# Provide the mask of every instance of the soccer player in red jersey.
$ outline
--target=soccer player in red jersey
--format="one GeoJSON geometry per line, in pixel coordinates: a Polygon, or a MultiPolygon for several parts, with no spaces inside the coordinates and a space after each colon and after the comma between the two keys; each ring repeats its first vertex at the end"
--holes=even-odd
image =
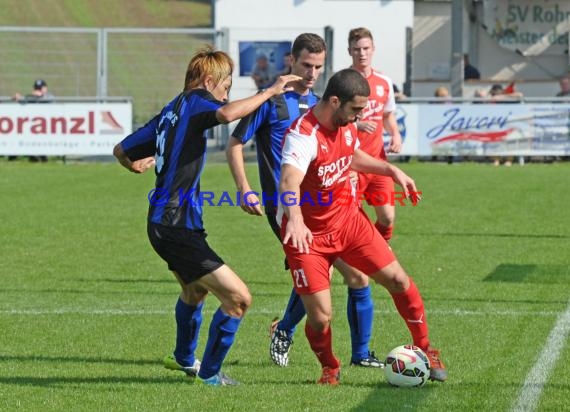
{"type": "Polygon", "coordinates": [[[333,353],[331,323],[332,310],[329,269],[337,257],[369,276],[389,291],[399,312],[411,333],[414,344],[426,352],[431,363],[430,380],[445,381],[448,373],[439,358],[439,352],[430,345],[423,301],[415,284],[400,265],[385,241],[356,202],[339,202],[338,195],[351,190],[349,175],[351,169],[363,173],[372,173],[388,176],[401,186],[407,195],[416,191],[415,182],[398,168],[382,160],[375,159],[360,149],[355,122],[366,107],[370,88],[364,78],[356,70],[346,69],[335,74],[329,81],[321,101],[292,124],[285,136],[279,189],[281,194],[289,193],[292,199],[325,199],[331,201],[317,202],[280,201],[278,219],[281,223],[283,243],[296,291],[300,295],[307,313],[305,332],[310,345],[322,366],[322,376],[317,383],[334,385],[339,383],[340,363],[333,353]]]}
{"type": "MultiPolygon", "coordinates": [[[[401,151],[402,140],[394,113],[396,109],[392,82],[390,78],[372,68],[372,60],[375,49],[373,38],[369,30],[361,27],[350,30],[348,38],[348,50],[353,62],[351,67],[361,73],[367,81],[370,87],[370,94],[367,105],[356,124],[361,149],[375,158],[387,160],[383,140],[384,127],[391,136],[388,152],[397,153],[401,151]]],[[[358,191],[370,193],[367,203],[375,208],[376,220],[375,226],[387,242],[392,236],[395,217],[395,209],[394,202],[382,201],[384,199],[390,199],[390,195],[394,190],[393,180],[388,176],[361,174],[359,178],[358,191]],[[384,192],[384,196],[378,194],[384,192]]]]}
{"type": "MultiPolygon", "coordinates": [[[[272,229],[281,242],[279,224],[276,219],[277,201],[272,199],[277,195],[281,166],[281,153],[283,137],[293,121],[317,103],[318,98],[311,89],[317,81],[325,62],[326,46],[324,39],[313,33],[303,33],[293,41],[291,74],[299,75],[302,79],[292,84],[293,90],[268,100],[255,111],[241,120],[234,130],[228,144],[227,152],[229,165],[238,190],[242,193],[253,193],[245,172],[242,150],[243,144],[255,136],[261,186],[263,193],[262,200],[252,194],[248,196],[248,203],[241,206],[247,213],[254,215],[263,215],[261,206],[264,202],[265,213],[272,229]]],[[[369,348],[374,312],[374,307],[367,277],[340,261],[335,264],[343,276],[348,287],[347,306],[347,316],[351,334],[351,365],[378,368],[384,365],[369,348]]],[[[270,355],[273,363],[285,367],[289,362],[289,355],[296,327],[305,315],[303,304],[293,288],[282,319],[275,318],[270,327],[270,355]]]]}

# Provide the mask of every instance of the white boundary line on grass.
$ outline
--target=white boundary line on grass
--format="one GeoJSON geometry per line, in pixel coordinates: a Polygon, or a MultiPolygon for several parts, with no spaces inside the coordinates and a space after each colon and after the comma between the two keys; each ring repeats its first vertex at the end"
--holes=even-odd
{"type": "Polygon", "coordinates": [[[537,360],[528,374],[513,407],[513,412],[530,412],[535,410],[545,385],[548,382],[549,376],[556,366],[554,366],[564,348],[570,329],[570,300],[565,312],[560,314],[555,325],[551,330],[544,346],[537,360]]]}
{"type": "MultiPolygon", "coordinates": [[[[91,309],[71,307],[61,307],[63,308],[45,309],[0,309],[0,315],[25,315],[29,316],[60,315],[74,314],[83,315],[113,315],[122,316],[169,315],[173,315],[174,311],[170,309],[111,309],[91,309]]],[[[432,310],[427,312],[428,318],[430,315],[445,316],[497,316],[501,317],[510,316],[536,316],[553,317],[561,314],[557,311],[518,311],[514,310],[500,311],[479,311],[455,309],[453,310],[432,310]]],[[[266,309],[251,309],[245,315],[274,315],[282,310],[281,308],[276,310],[266,309]]],[[[375,310],[374,313],[379,314],[394,314],[396,310],[375,310]]],[[[213,310],[204,310],[204,313],[209,314],[213,313],[213,310]]]]}

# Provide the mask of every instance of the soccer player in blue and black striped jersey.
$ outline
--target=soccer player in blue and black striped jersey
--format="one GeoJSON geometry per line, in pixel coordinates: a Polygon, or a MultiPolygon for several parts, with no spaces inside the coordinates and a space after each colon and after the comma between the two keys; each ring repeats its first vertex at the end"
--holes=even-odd
{"type": "Polygon", "coordinates": [[[164,363],[166,368],[184,371],[190,377],[198,377],[199,382],[212,385],[234,385],[238,383],[221,372],[221,365],[232,344],[242,318],[251,302],[251,296],[246,285],[207,244],[202,219],[202,209],[199,201],[200,189],[200,178],[206,158],[206,130],[219,124],[234,121],[250,113],[267,100],[291,89],[286,84],[299,78],[293,75],[280,76],[271,87],[253,96],[226,104],[232,81],[233,61],[226,53],[207,48],[193,56],[187,68],[183,92],[166,105],[159,114],[116,146],[113,153],[122,165],[133,172],[141,173],[155,165],[156,187],[149,195],[148,236],[154,249],[168,264],[182,288],[175,310],[177,328],[176,345],[173,355],[165,357],[164,363]],[[213,317],[201,365],[195,356],[204,300],[209,291],[222,302],[213,317]]]}
{"type": "MultiPolygon", "coordinates": [[[[293,90],[270,99],[261,105],[256,111],[242,119],[233,132],[227,148],[228,161],[238,190],[242,193],[252,192],[245,173],[242,149],[244,144],[255,136],[261,187],[263,192],[261,202],[255,194],[250,194],[241,206],[243,210],[252,215],[262,215],[261,204],[264,204],[264,211],[274,233],[280,240],[280,230],[276,219],[278,188],[281,164],[282,141],[286,131],[293,121],[318,102],[318,98],[312,91],[325,62],[326,44],[319,35],[311,33],[303,33],[296,38],[292,47],[292,73],[302,78],[292,83],[293,90]]],[[[370,288],[365,275],[356,272],[340,260],[334,264],[343,275],[348,286],[347,314],[351,331],[352,353],[351,364],[368,367],[379,367],[383,365],[369,349],[373,318],[373,305],[370,288]]],[[[299,297],[293,289],[282,320],[274,320],[270,329],[271,340],[270,347],[270,356],[274,363],[280,366],[288,366],[289,351],[296,325],[301,321],[306,312],[299,297]]]]}

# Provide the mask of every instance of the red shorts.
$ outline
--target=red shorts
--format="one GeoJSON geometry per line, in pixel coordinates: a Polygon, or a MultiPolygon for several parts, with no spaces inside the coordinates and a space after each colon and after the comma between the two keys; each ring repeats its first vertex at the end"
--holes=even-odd
{"type": "Polygon", "coordinates": [[[389,204],[394,205],[395,203],[395,198],[394,183],[392,178],[388,176],[384,176],[380,175],[359,173],[357,190],[359,201],[366,200],[367,204],[371,206],[381,206],[389,204]]]}
{"type": "Polygon", "coordinates": [[[313,294],[330,288],[329,268],[338,257],[342,259],[348,264],[369,275],[374,273],[396,260],[394,255],[386,242],[361,209],[340,230],[324,235],[314,236],[309,253],[301,253],[289,244],[283,245],[290,268],[296,292],[301,295],[313,294]]]}

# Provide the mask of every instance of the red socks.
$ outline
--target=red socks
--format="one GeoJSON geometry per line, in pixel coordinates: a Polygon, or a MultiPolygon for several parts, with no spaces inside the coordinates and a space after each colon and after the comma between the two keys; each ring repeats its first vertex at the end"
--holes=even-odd
{"type": "Polygon", "coordinates": [[[325,331],[319,332],[311,328],[307,322],[305,325],[305,332],[311,348],[317,357],[323,368],[324,367],[335,369],[340,367],[340,362],[334,355],[332,349],[332,331],[329,326],[325,331]]]}
{"type": "Polygon", "coordinates": [[[394,225],[388,226],[384,226],[377,221],[375,224],[376,229],[377,229],[383,238],[388,242],[391,239],[393,232],[394,225]]]}
{"type": "Polygon", "coordinates": [[[418,289],[412,279],[410,277],[410,285],[407,290],[401,293],[396,293],[392,294],[395,305],[400,314],[405,321],[412,336],[414,345],[418,346],[425,351],[429,345],[428,330],[423,301],[418,289]]]}

